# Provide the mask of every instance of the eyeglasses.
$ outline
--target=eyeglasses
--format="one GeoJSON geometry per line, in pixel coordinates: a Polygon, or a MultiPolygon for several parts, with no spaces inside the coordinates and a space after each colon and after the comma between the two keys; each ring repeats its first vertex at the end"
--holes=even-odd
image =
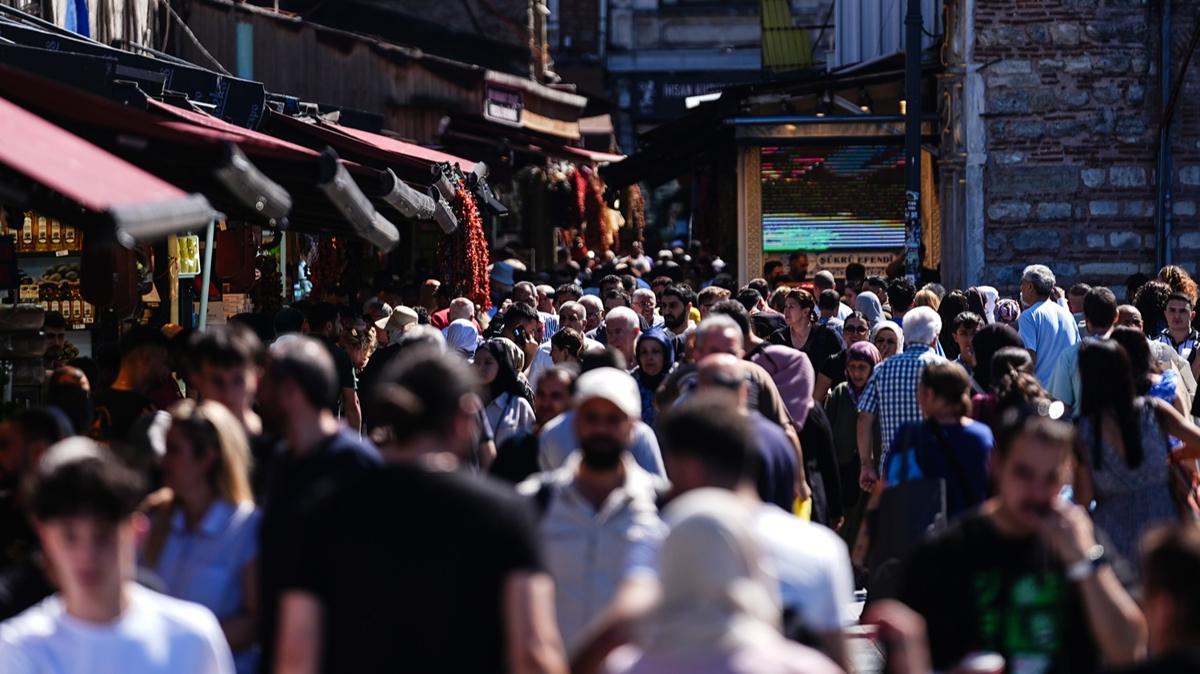
{"type": "Polygon", "coordinates": [[[851,326],[847,325],[843,327],[845,332],[849,332],[857,334],[864,334],[868,332],[868,328],[865,326],[851,326]]]}

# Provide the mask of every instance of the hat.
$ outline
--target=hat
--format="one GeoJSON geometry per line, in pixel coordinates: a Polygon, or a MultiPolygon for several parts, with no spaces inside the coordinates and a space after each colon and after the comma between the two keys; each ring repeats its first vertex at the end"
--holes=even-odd
{"type": "Polygon", "coordinates": [[[375,326],[381,330],[392,331],[403,331],[407,326],[417,323],[418,316],[414,309],[401,305],[394,308],[390,316],[386,316],[375,321],[375,326]]]}
{"type": "Polygon", "coordinates": [[[591,370],[582,374],[576,382],[574,395],[572,401],[573,407],[577,409],[582,405],[594,399],[603,399],[615,405],[631,419],[641,419],[641,397],[635,381],[626,372],[609,367],[591,370]]]}

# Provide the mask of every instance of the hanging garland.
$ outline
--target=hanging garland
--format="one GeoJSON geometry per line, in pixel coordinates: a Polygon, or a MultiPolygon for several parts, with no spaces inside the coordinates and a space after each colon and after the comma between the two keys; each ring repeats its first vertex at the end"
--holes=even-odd
{"type": "Polygon", "coordinates": [[[442,268],[446,270],[446,281],[451,287],[460,288],[463,295],[474,302],[478,310],[490,309],[490,282],[488,268],[490,261],[490,252],[475,198],[466,188],[462,178],[456,181],[456,193],[454,211],[460,225],[453,233],[441,238],[438,247],[438,256],[442,268]]]}
{"type": "Polygon", "coordinates": [[[626,200],[628,205],[629,218],[628,219],[632,224],[635,235],[635,241],[644,242],[645,238],[645,204],[641,189],[636,183],[628,187],[626,200]]]}

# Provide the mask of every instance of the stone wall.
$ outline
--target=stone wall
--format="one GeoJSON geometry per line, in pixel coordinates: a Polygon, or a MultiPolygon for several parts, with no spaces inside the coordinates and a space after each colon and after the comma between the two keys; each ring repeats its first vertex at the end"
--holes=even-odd
{"type": "MultiPolygon", "coordinates": [[[[975,62],[980,63],[984,86],[983,116],[987,155],[984,171],[985,264],[981,280],[1006,289],[1015,287],[1023,264],[1043,261],[1056,270],[1063,285],[1079,281],[1108,284],[1120,295],[1124,278],[1133,272],[1155,272],[1155,190],[1160,91],[1158,71],[1158,5],[1136,0],[977,0],[975,4],[975,62]]],[[[1182,94],[1173,136],[1175,238],[1176,260],[1195,274],[1200,251],[1197,204],[1200,199],[1200,78],[1194,63],[1182,94]]],[[[1174,69],[1177,73],[1199,7],[1176,0],[1174,69]]]]}

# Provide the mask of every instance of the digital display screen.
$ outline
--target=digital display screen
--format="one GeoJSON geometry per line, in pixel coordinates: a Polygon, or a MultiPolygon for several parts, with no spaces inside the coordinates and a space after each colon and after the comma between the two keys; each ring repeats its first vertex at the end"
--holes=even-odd
{"type": "Polygon", "coordinates": [[[903,146],[897,143],[825,143],[809,145],[765,146],[761,148],[761,186],[763,243],[765,252],[883,249],[898,249],[904,247],[905,165],[903,146]]]}

